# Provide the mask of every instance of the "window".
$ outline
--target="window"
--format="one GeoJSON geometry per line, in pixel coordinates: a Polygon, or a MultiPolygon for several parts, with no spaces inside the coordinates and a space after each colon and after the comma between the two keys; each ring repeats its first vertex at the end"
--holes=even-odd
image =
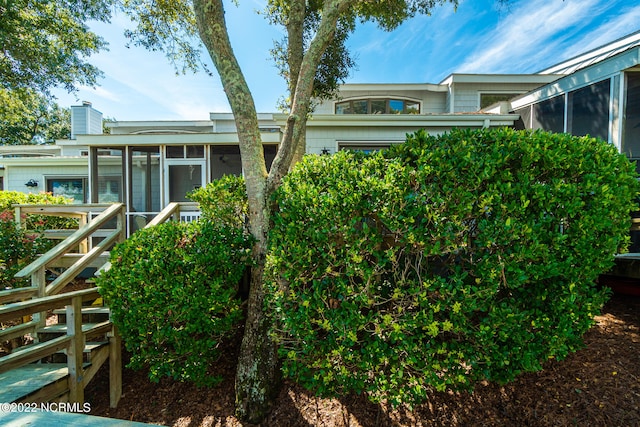
{"type": "Polygon", "coordinates": [[[391,145],[401,143],[402,141],[347,141],[343,142],[338,142],[338,150],[344,150],[361,151],[367,153],[383,150],[389,148],[391,145]]]}
{"type": "MultiPolygon", "coordinates": [[[[211,180],[218,179],[225,175],[242,175],[242,168],[240,152],[238,145],[212,145],[210,150],[211,158],[211,180]]],[[[277,145],[263,145],[266,166],[268,171],[269,170],[277,152],[277,145]]]]}
{"type": "Polygon", "coordinates": [[[519,93],[480,93],[480,109],[483,109],[498,102],[507,101],[521,94],[519,93]]]}
{"type": "Polygon", "coordinates": [[[532,129],[541,129],[547,131],[558,133],[564,132],[564,95],[554,97],[533,105],[532,112],[532,129]]]}
{"type": "Polygon", "coordinates": [[[181,146],[166,146],[166,158],[173,159],[196,158],[200,159],[204,158],[204,145],[188,145],[184,146],[180,145],[181,146]]]}
{"type": "Polygon", "coordinates": [[[624,117],[622,141],[622,152],[631,158],[636,159],[640,158],[640,72],[625,72],[626,84],[624,111],[624,117]]]}
{"type": "Polygon", "coordinates": [[[124,172],[124,151],[122,148],[102,149],[91,148],[90,153],[91,159],[90,163],[92,170],[91,195],[92,203],[102,203],[123,202],[123,188],[122,188],[124,172]]]}
{"type": "Polygon", "coordinates": [[[335,114],[420,114],[420,102],[413,100],[393,98],[394,99],[376,98],[370,99],[359,99],[340,102],[335,105],[335,114]]]}
{"type": "Polygon", "coordinates": [[[86,197],[87,181],[87,177],[49,177],[45,179],[46,181],[46,191],[51,193],[56,196],[62,196],[73,199],[73,203],[81,204],[82,203],[86,203],[87,199],[86,197]]]}
{"type": "Polygon", "coordinates": [[[610,83],[610,79],[608,79],[569,93],[568,103],[567,120],[568,118],[567,128],[568,132],[576,136],[583,136],[588,135],[608,141],[609,117],[610,83]]]}
{"type": "Polygon", "coordinates": [[[99,203],[113,203],[122,202],[121,191],[121,180],[120,176],[103,176],[98,178],[98,199],[99,203]]]}
{"type": "Polygon", "coordinates": [[[130,210],[138,212],[157,212],[161,210],[160,201],[161,190],[160,185],[161,181],[160,170],[160,146],[155,146],[151,147],[146,146],[142,147],[131,147],[129,150],[129,180],[130,186],[129,191],[130,203],[129,201],[130,210]]]}

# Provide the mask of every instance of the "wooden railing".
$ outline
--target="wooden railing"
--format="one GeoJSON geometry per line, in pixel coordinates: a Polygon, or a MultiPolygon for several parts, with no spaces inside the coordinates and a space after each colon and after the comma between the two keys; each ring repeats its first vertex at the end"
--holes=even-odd
{"type": "Polygon", "coordinates": [[[199,217],[200,213],[198,206],[198,203],[192,202],[171,202],[147,224],[145,228],[151,227],[165,222],[169,220],[190,222],[190,221],[199,217]]]}
{"type": "MultiPolygon", "coordinates": [[[[198,203],[194,202],[171,202],[149,222],[145,226],[144,228],[149,228],[166,222],[170,220],[180,222],[190,222],[199,218],[201,214],[198,203]]],[[[111,263],[107,262],[98,269],[97,275],[99,275],[101,271],[105,271],[111,269],[111,263]]]]}
{"type": "MultiPolygon", "coordinates": [[[[16,210],[16,218],[20,218],[22,214],[34,214],[84,218],[78,230],[64,230],[71,235],[17,273],[16,278],[30,278],[30,286],[21,288],[0,291],[0,303],[4,304],[31,299],[29,302],[39,301],[43,298],[57,294],[81,272],[89,266],[95,266],[95,262],[115,243],[125,239],[124,206],[120,204],[101,205],[17,205],[16,210]],[[46,279],[47,269],[64,265],[67,269],[48,284],[46,279]],[[104,239],[88,250],[94,237],[104,239]],[[108,222],[115,222],[115,228],[110,229],[105,227],[108,222]],[[102,210],[95,218],[90,219],[91,212],[102,210]],[[81,253],[71,253],[78,249],[81,253]],[[86,253],[82,253],[83,247],[86,253]]],[[[8,340],[29,334],[38,342],[38,330],[46,325],[46,309],[39,312],[34,312],[24,318],[21,324],[0,331],[0,341],[8,340]]],[[[103,259],[98,265],[105,264],[103,259]]]]}
{"type": "MultiPolygon", "coordinates": [[[[18,272],[14,277],[31,279],[30,287],[0,291],[0,319],[0,323],[12,318],[15,324],[0,331],[0,340],[5,341],[31,334],[35,341],[33,345],[18,348],[10,354],[0,358],[0,373],[34,362],[62,350],[66,350],[68,357],[69,384],[68,393],[70,402],[82,402],[84,398],[84,388],[108,357],[110,364],[110,402],[114,408],[121,396],[121,373],[120,338],[110,320],[83,331],[81,308],[83,301],[98,298],[97,288],[56,295],[82,271],[88,267],[110,268],[103,257],[114,244],[126,240],[125,207],[121,204],[95,205],[16,205],[16,219],[25,214],[52,215],[79,219],[79,228],[75,230],[48,230],[43,233],[46,238],[65,238],[52,249],[18,272]],[[38,336],[39,331],[45,326],[47,311],[65,305],[68,327],[66,335],[40,342],[38,336]],[[109,345],[99,349],[97,354],[93,357],[91,366],[83,371],[82,356],[86,340],[91,337],[108,332],[109,345]],[[47,285],[47,270],[61,267],[66,269],[47,285]],[[100,243],[92,244],[95,237],[101,238],[100,243]],[[94,219],[92,215],[102,210],[94,219]]],[[[193,221],[201,215],[197,203],[171,203],[145,226],[152,227],[170,220],[179,221],[193,221]]]]}
{"type": "MultiPolygon", "coordinates": [[[[66,307],[66,317],[67,329],[65,335],[18,349],[10,354],[0,358],[0,374],[26,365],[42,359],[62,350],[67,350],[68,390],[62,390],[63,393],[68,392],[68,400],[73,403],[84,403],[84,389],[102,364],[109,358],[110,380],[110,405],[115,408],[121,396],[121,360],[120,339],[110,320],[99,323],[90,328],[83,328],[81,308],[84,301],[96,300],[100,296],[96,288],[92,288],[58,295],[33,299],[0,306],[0,322],[6,322],[22,317],[59,308],[66,307]],[[106,334],[109,338],[109,345],[102,348],[93,356],[91,365],[84,369],[83,364],[83,353],[86,341],[90,338],[106,334]]],[[[4,340],[13,337],[23,335],[25,324],[21,324],[0,331],[0,339],[4,340]]]]}
{"type": "MultiPolygon", "coordinates": [[[[67,214],[85,215],[84,224],[74,231],[60,243],[16,274],[15,278],[31,278],[31,290],[39,297],[55,295],[69,283],[82,271],[88,267],[114,244],[125,240],[126,236],[125,225],[125,213],[123,204],[112,204],[110,205],[80,205],[72,207],[68,205],[47,205],[27,206],[21,205],[16,207],[16,218],[19,218],[21,213],[33,213],[60,216],[64,212],[63,208],[67,208],[67,214]],[[64,272],[47,285],[45,278],[47,269],[61,264],[55,262],[70,254],[79,247],[82,256],[74,257],[64,272]],[[98,216],[86,222],[86,215],[99,209],[103,210],[98,216]],[[105,225],[113,220],[117,221],[115,228],[106,229],[105,225]],[[96,237],[104,238],[93,247],[90,241],[96,237]],[[83,246],[87,250],[82,252],[83,246]]],[[[4,298],[1,292],[0,298],[4,298]]]]}

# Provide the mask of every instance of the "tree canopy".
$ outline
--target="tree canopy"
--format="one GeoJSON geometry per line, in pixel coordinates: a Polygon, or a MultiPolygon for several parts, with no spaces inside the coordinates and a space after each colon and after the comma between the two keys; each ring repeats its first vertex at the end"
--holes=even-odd
{"type": "Polygon", "coordinates": [[[106,47],[106,42],[96,34],[89,30],[86,21],[93,20],[108,22],[111,15],[111,0],[87,0],[83,1],[67,0],[46,1],[36,0],[0,0],[0,87],[7,89],[30,88],[46,94],[52,87],[61,87],[71,92],[79,85],[94,85],[102,72],[88,62],[88,56],[106,47]]]}
{"type": "Polygon", "coordinates": [[[288,81],[289,97],[286,103],[288,115],[277,154],[268,172],[266,167],[255,103],[229,38],[223,0],[178,0],[174,1],[124,0],[121,5],[138,26],[126,34],[136,43],[154,50],[163,50],[171,61],[189,67],[197,66],[201,41],[217,69],[235,119],[248,198],[249,228],[255,240],[252,255],[254,260],[244,336],[239,356],[236,380],[237,413],[244,420],[258,424],[266,416],[277,393],[280,374],[275,344],[269,334],[270,322],[265,310],[264,262],[267,254],[271,195],[281,185],[283,175],[287,174],[297,154],[303,148],[307,117],[311,110],[314,96],[328,92],[345,78],[351,64],[345,43],[358,21],[373,21],[386,30],[394,29],[406,19],[417,14],[429,14],[432,9],[447,2],[457,5],[457,0],[389,0],[373,2],[366,0],[268,0],[268,11],[272,23],[284,26],[286,38],[276,49],[281,72],[288,81]],[[321,92],[317,82],[327,82],[321,92]]]}
{"type": "Polygon", "coordinates": [[[70,138],[70,112],[69,108],[63,108],[53,101],[51,97],[43,95],[30,89],[17,89],[12,91],[0,88],[0,145],[20,145],[53,143],[57,139],[70,138]]]}

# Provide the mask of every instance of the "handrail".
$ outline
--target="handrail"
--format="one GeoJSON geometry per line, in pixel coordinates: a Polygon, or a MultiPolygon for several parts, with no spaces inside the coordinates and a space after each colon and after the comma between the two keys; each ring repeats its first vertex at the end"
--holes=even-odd
{"type": "Polygon", "coordinates": [[[172,217],[175,219],[179,220],[179,216],[181,212],[186,211],[185,207],[186,208],[196,208],[199,206],[197,202],[171,202],[144,227],[147,228],[155,226],[165,222],[172,217]]]}
{"type": "Polygon", "coordinates": [[[0,322],[6,321],[18,317],[59,307],[65,305],[69,305],[74,297],[81,297],[83,301],[94,299],[100,296],[97,288],[90,288],[88,289],[80,290],[62,294],[38,298],[25,301],[11,303],[0,306],[0,322]]]}
{"type": "Polygon", "coordinates": [[[177,202],[171,202],[144,227],[146,228],[152,227],[165,222],[173,216],[179,212],[180,204],[177,202]]]}
{"type": "Polygon", "coordinates": [[[81,258],[79,259],[46,287],[46,294],[51,295],[56,293],[72,280],[89,264],[95,259],[99,257],[102,253],[108,249],[110,245],[118,240],[121,236],[121,231],[117,230],[116,231],[99,243],[90,251],[81,258]]]}
{"type": "MultiPolygon", "coordinates": [[[[153,227],[168,221],[169,219],[180,220],[180,214],[183,210],[183,208],[196,208],[200,205],[196,202],[171,202],[148,223],[146,224],[145,229],[153,227]]],[[[96,275],[100,275],[101,272],[108,271],[111,267],[111,262],[107,262],[96,271],[96,275]]]]}
{"type": "MultiPolygon", "coordinates": [[[[26,204],[13,204],[11,207],[18,208],[19,212],[25,214],[32,214],[58,216],[71,215],[84,215],[95,211],[99,209],[105,209],[112,205],[111,203],[95,203],[91,204],[46,204],[42,205],[26,204]]],[[[16,221],[20,220],[20,215],[16,215],[16,221]]]]}
{"type": "MultiPolygon", "coordinates": [[[[68,382],[68,400],[73,403],[84,403],[84,387],[108,357],[110,361],[110,406],[115,407],[121,395],[120,358],[119,354],[120,343],[111,320],[104,321],[96,325],[88,327],[83,327],[82,320],[82,305],[84,301],[95,299],[100,296],[97,287],[58,295],[38,298],[4,305],[0,307],[0,322],[18,317],[60,307],[66,305],[66,321],[67,329],[65,335],[19,349],[8,355],[0,357],[0,374],[21,367],[49,356],[61,350],[66,350],[67,358],[68,382]],[[109,348],[100,353],[100,362],[96,362],[95,366],[83,368],[83,356],[86,340],[93,336],[106,334],[109,336],[109,348]]],[[[27,325],[20,325],[4,330],[5,335],[13,333],[9,330],[16,328],[21,331],[25,329],[27,325]]],[[[27,327],[35,327],[38,322],[30,322],[35,324],[27,327]]]]}
{"type": "Polygon", "coordinates": [[[31,297],[38,293],[38,288],[34,287],[22,287],[24,288],[7,289],[0,291],[0,304],[18,301],[31,297]]]}
{"type": "MultiPolygon", "coordinates": [[[[83,226],[66,239],[36,260],[18,272],[14,277],[21,278],[25,278],[32,275],[42,268],[46,267],[46,264],[56,260],[62,256],[89,236],[123,209],[123,204],[119,203],[110,206],[89,223],[83,226]]],[[[117,233],[121,232],[124,228],[124,224],[118,224],[117,233]]]]}
{"type": "Polygon", "coordinates": [[[68,347],[68,343],[72,340],[73,336],[64,335],[51,340],[36,344],[27,351],[25,352],[16,352],[0,358],[0,374],[36,361],[48,356],[68,347]]]}

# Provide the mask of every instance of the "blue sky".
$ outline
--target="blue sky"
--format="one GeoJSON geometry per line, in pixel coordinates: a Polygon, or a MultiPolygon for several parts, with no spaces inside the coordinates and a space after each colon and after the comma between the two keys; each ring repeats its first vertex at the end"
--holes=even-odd
{"type": "MultiPolygon", "coordinates": [[[[532,73],[636,31],[640,30],[640,6],[628,1],[616,0],[511,0],[508,6],[500,6],[496,0],[461,0],[456,12],[450,5],[437,8],[431,16],[419,16],[407,21],[393,32],[384,32],[371,23],[361,24],[348,42],[357,60],[357,68],[352,71],[346,83],[437,83],[452,73],[532,73]]],[[[230,112],[218,75],[212,77],[204,73],[177,75],[162,53],[145,51],[141,48],[126,48],[122,33],[128,24],[125,16],[117,15],[110,24],[95,24],[91,28],[110,42],[109,51],[95,55],[89,60],[106,74],[97,88],[82,88],[75,95],[57,91],[59,104],[66,106],[75,105],[82,101],[89,101],[106,116],[120,120],[207,120],[210,112],[230,112]]],[[[231,40],[253,94],[259,112],[275,112],[278,99],[285,93],[285,86],[268,54],[273,42],[282,38],[282,30],[271,26],[254,11],[264,8],[262,0],[240,0],[239,8],[226,1],[227,19],[231,40]]]]}

